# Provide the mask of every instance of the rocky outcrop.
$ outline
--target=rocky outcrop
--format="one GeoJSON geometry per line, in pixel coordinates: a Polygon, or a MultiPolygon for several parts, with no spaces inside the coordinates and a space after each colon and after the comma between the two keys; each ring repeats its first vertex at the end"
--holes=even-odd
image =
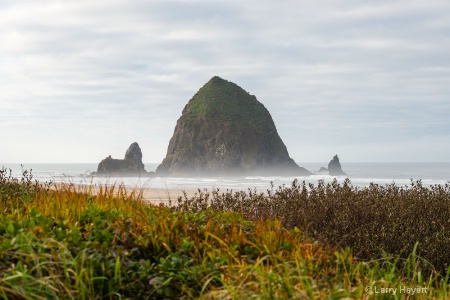
{"type": "Polygon", "coordinates": [[[126,152],[124,159],[114,159],[110,156],[102,160],[99,164],[97,170],[93,175],[97,175],[136,176],[147,176],[152,174],[145,171],[144,165],[142,161],[142,152],[137,142],[132,143],[126,152]]]}
{"type": "Polygon", "coordinates": [[[236,174],[279,174],[310,175],[311,173],[305,169],[298,166],[289,156],[287,149],[277,132],[275,125],[269,112],[256,98],[235,84],[216,76],[204,85],[193,97],[184,108],[181,116],[178,120],[167,150],[167,155],[157,169],[156,174],[161,175],[179,175],[236,174]]]}
{"type": "Polygon", "coordinates": [[[341,165],[339,161],[339,159],[337,155],[335,155],[328,165],[329,175],[335,176],[346,175],[347,175],[346,173],[342,171],[341,165]]]}
{"type": "Polygon", "coordinates": [[[320,173],[321,172],[326,172],[324,171],[328,172],[328,169],[324,167],[322,167],[316,172],[320,173]]]}
{"type": "Polygon", "coordinates": [[[127,150],[125,155],[124,160],[128,162],[131,169],[136,170],[145,171],[143,162],[142,161],[142,152],[137,142],[133,142],[127,150]]]}

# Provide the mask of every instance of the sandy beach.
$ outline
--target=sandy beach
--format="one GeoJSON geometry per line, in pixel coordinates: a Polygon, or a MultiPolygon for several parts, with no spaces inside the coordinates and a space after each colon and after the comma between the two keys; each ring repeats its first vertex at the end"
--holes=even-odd
{"type": "Polygon", "coordinates": [[[166,203],[170,198],[172,201],[176,201],[179,197],[183,197],[184,199],[184,194],[185,192],[188,198],[189,198],[195,195],[199,191],[190,190],[184,191],[180,189],[168,189],[150,188],[147,188],[143,189],[143,199],[153,204],[166,203]]]}
{"type": "MultiPolygon", "coordinates": [[[[171,189],[153,188],[135,188],[127,187],[126,189],[128,194],[134,191],[138,193],[142,192],[143,200],[148,201],[149,203],[157,205],[161,203],[166,203],[170,200],[175,201],[180,197],[184,197],[185,192],[188,198],[189,198],[195,195],[199,190],[189,190],[177,189],[169,188],[171,189]]],[[[63,183],[55,183],[52,185],[52,189],[60,189],[70,185],[75,187],[79,191],[84,192],[88,192],[88,189],[91,188],[90,192],[94,194],[98,192],[100,188],[100,186],[95,184],[90,186],[85,184],[63,183]]],[[[118,189],[116,186],[116,192],[118,189]]],[[[102,186],[104,189],[104,184],[102,186]]]]}

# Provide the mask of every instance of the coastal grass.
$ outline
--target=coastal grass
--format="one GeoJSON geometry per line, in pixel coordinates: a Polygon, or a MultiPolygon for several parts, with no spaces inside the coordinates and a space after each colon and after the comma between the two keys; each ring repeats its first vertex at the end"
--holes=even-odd
{"type": "Polygon", "coordinates": [[[204,202],[204,194],[196,195],[188,204],[181,199],[179,208],[149,205],[143,201],[141,191],[127,191],[124,186],[99,186],[93,193],[93,187],[63,184],[51,189],[51,184],[42,184],[32,180],[30,173],[24,173],[23,179],[15,179],[3,169],[0,176],[0,298],[5,299],[262,299],[446,299],[450,291],[449,272],[424,274],[422,259],[418,254],[420,243],[416,245],[405,259],[388,252],[365,261],[355,257],[353,248],[328,245],[311,238],[310,229],[300,226],[289,227],[275,216],[253,216],[227,209],[212,208],[210,198],[206,207],[194,208],[188,206],[204,202]]]}
{"type": "Polygon", "coordinates": [[[350,180],[346,179],[341,185],[335,180],[329,183],[319,181],[317,185],[294,181],[291,186],[281,186],[267,190],[265,193],[249,190],[236,192],[228,191],[222,193],[217,189],[210,193],[199,191],[193,198],[183,197],[169,203],[173,210],[182,212],[211,210],[218,211],[231,211],[241,213],[245,219],[254,221],[259,220],[279,220],[285,229],[299,228],[307,236],[316,241],[335,247],[343,248],[350,247],[356,257],[361,260],[369,260],[375,257],[380,257],[384,254],[398,256],[399,264],[403,264],[414,250],[419,259],[420,269],[427,274],[434,273],[446,274],[450,261],[450,182],[443,185],[424,187],[420,181],[413,181],[407,186],[399,186],[395,184],[382,185],[372,184],[364,188],[353,187],[350,180]]]}

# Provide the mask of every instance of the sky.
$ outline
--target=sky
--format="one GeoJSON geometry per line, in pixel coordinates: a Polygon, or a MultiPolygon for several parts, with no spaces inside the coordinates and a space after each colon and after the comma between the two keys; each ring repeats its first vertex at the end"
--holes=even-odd
{"type": "Polygon", "coordinates": [[[450,162],[450,0],[370,1],[352,0],[280,1],[150,0],[62,0],[20,1],[0,0],[0,163],[73,163],[98,162],[109,155],[121,159],[131,143],[138,142],[142,150],[144,162],[162,162],[177,120],[187,102],[215,74],[239,85],[267,107],[291,157],[298,162],[328,162],[337,153],[341,162],[450,162]]]}

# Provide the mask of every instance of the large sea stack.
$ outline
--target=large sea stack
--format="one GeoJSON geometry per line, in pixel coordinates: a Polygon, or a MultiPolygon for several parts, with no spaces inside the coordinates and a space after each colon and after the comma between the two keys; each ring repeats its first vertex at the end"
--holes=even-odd
{"type": "Polygon", "coordinates": [[[160,175],[201,175],[220,174],[224,175],[233,174],[310,175],[311,173],[305,169],[300,167],[290,158],[286,147],[277,132],[275,125],[269,112],[256,98],[235,84],[219,77],[215,76],[197,92],[184,108],[181,116],[178,120],[172,137],[169,143],[167,154],[163,161],[158,167],[156,173],[160,175]]]}

